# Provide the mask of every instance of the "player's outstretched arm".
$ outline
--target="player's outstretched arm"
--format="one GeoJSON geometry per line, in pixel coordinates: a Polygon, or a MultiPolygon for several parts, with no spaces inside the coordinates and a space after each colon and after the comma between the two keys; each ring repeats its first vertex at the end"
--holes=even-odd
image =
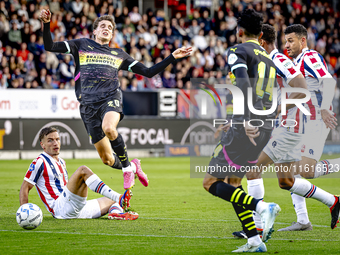
{"type": "Polygon", "coordinates": [[[50,28],[51,12],[47,9],[48,10],[43,9],[40,13],[39,18],[44,24],[43,38],[44,42],[44,46],[45,50],[53,52],[64,53],[70,52],[69,51],[69,49],[67,49],[66,44],[63,42],[53,42],[51,35],[50,28]]]}
{"type": "Polygon", "coordinates": [[[28,203],[28,197],[30,190],[35,186],[30,183],[24,180],[21,187],[19,195],[20,205],[20,206],[26,203],[28,203]]]}
{"type": "Polygon", "coordinates": [[[170,64],[176,59],[182,58],[190,55],[192,51],[192,47],[188,47],[188,48],[184,47],[180,48],[175,51],[162,61],[155,65],[149,68],[145,66],[145,65],[137,61],[132,62],[131,64],[127,66],[127,64],[123,65],[121,69],[124,70],[132,71],[137,74],[142,75],[146,77],[151,78],[162,71],[170,64]]]}

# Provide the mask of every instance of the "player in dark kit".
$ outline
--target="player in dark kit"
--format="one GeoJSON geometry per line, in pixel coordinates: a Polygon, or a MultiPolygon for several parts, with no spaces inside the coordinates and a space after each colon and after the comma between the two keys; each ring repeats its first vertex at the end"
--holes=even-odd
{"type": "Polygon", "coordinates": [[[124,179],[124,189],[130,189],[135,183],[135,174],[144,186],[148,186],[148,178],[141,168],[140,161],[135,159],[130,162],[126,151],[126,147],[121,135],[118,133],[116,128],[119,122],[123,118],[122,107],[121,92],[119,88],[118,71],[125,70],[139,74],[150,78],[163,70],[176,59],[188,56],[192,51],[191,47],[178,49],[160,63],[148,68],[134,59],[121,49],[111,48],[109,46],[115,27],[114,17],[107,14],[96,19],[93,25],[95,40],[88,39],[84,38],[61,42],[53,42],[50,31],[50,24],[51,14],[49,10],[42,10],[39,17],[44,23],[44,30],[43,34],[44,42],[44,46],[47,51],[72,54],[76,62],[75,79],[76,84],[75,89],[77,98],[80,103],[80,112],[87,131],[104,164],[108,165],[114,168],[122,168],[124,179]],[[111,147],[115,153],[113,155],[111,147]]]}
{"type": "MultiPolygon", "coordinates": [[[[228,64],[232,72],[236,78],[236,86],[242,91],[245,98],[244,102],[244,115],[233,115],[232,120],[232,125],[228,124],[229,130],[224,132],[220,141],[214,151],[209,166],[209,170],[204,179],[203,184],[204,188],[212,194],[232,203],[236,213],[248,238],[248,242],[243,246],[232,252],[263,252],[267,251],[264,242],[268,240],[272,231],[272,227],[276,216],[281,209],[276,203],[267,203],[261,200],[253,198],[244,192],[241,183],[242,178],[246,172],[247,167],[254,166],[260,153],[269,140],[272,129],[272,122],[265,119],[275,119],[275,112],[269,115],[264,116],[254,115],[249,109],[247,105],[248,98],[247,93],[248,88],[252,88],[252,101],[253,105],[256,110],[267,110],[272,108],[273,90],[276,85],[276,70],[272,61],[264,49],[259,45],[258,40],[262,35],[261,30],[263,20],[262,15],[251,9],[242,12],[238,24],[238,35],[241,39],[242,43],[230,49],[228,53],[228,64]],[[253,210],[260,214],[263,224],[263,236],[261,241],[254,222],[252,212],[253,210]],[[258,120],[250,123],[248,121],[254,119],[258,120]],[[253,126],[260,126],[263,123],[262,127],[258,128],[253,126]]],[[[235,101],[241,99],[237,95],[233,95],[235,101]]]]}

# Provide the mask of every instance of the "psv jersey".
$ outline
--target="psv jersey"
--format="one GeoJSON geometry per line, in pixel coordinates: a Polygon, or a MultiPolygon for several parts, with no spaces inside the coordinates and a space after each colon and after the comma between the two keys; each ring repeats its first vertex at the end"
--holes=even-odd
{"type": "Polygon", "coordinates": [[[118,73],[119,69],[131,71],[131,67],[137,63],[134,59],[121,49],[114,48],[110,48],[108,44],[102,45],[99,44],[93,40],[85,38],[80,39],[76,39],[68,41],[60,42],[65,44],[68,51],[64,53],[69,54],[72,54],[75,60],[76,67],[75,74],[75,84],[76,82],[75,90],[78,101],[82,104],[86,105],[100,102],[105,100],[115,93],[117,88],[119,87],[118,73]]]}
{"type": "MultiPolygon", "coordinates": [[[[254,40],[250,40],[246,42],[230,48],[228,52],[228,65],[233,74],[237,68],[245,68],[247,71],[248,77],[239,79],[247,79],[249,76],[250,85],[252,89],[252,104],[256,110],[267,110],[271,109],[273,102],[273,89],[276,88],[276,69],[274,64],[270,57],[267,53],[264,48],[260,46],[258,42],[254,40]]],[[[261,116],[250,113],[250,119],[260,119],[265,122],[262,127],[266,129],[272,129],[272,121],[264,121],[266,119],[274,119],[276,115],[276,110],[274,112],[265,116],[261,116]]],[[[246,116],[237,116],[233,115],[233,122],[239,122],[245,119],[248,120],[246,116]]],[[[245,98],[244,109],[248,108],[247,100],[245,98]]],[[[236,77],[236,87],[238,84],[238,77],[236,77]]],[[[243,96],[247,99],[247,94],[243,96]]],[[[235,102],[235,97],[233,99],[235,102]]]]}
{"type": "MultiPolygon", "coordinates": [[[[278,105],[282,104],[281,103],[281,89],[284,88],[290,87],[288,83],[298,75],[302,73],[299,70],[289,58],[285,55],[281,53],[276,49],[270,53],[270,56],[276,66],[278,87],[278,105]]],[[[283,124],[287,126],[292,126],[287,128],[287,130],[296,133],[305,133],[305,128],[306,116],[301,112],[299,108],[295,106],[295,107],[288,109],[285,115],[280,114],[280,121],[278,124],[284,121],[283,124]]],[[[290,97],[290,93],[287,93],[286,98],[290,97]]]]}
{"type": "Polygon", "coordinates": [[[61,158],[57,161],[49,155],[44,152],[37,157],[37,158],[33,160],[24,178],[24,180],[31,184],[36,186],[37,191],[47,210],[54,216],[54,210],[55,200],[63,193],[63,189],[66,185],[68,181],[68,173],[67,173],[65,161],[61,158]]]}

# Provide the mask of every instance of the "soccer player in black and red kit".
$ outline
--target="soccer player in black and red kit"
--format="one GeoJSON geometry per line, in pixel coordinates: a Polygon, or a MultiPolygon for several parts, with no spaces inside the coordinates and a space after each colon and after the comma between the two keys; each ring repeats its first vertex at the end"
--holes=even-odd
{"type": "Polygon", "coordinates": [[[161,62],[149,68],[134,59],[121,49],[111,48],[109,46],[115,27],[114,17],[107,15],[97,18],[93,24],[93,30],[94,40],[85,38],[72,40],[61,42],[53,42],[50,31],[50,24],[51,14],[49,10],[42,10],[39,17],[44,23],[44,28],[43,37],[45,50],[59,53],[72,54],[76,62],[75,79],[76,84],[75,89],[77,99],[80,103],[80,109],[81,117],[85,125],[86,129],[104,164],[108,165],[114,168],[122,168],[124,179],[124,188],[128,189],[134,186],[135,174],[144,186],[148,186],[148,178],[141,168],[140,161],[136,159],[129,161],[124,141],[116,128],[119,122],[123,118],[122,109],[121,91],[119,87],[118,70],[125,70],[139,74],[150,78],[162,71],[176,59],[185,57],[191,54],[192,48],[179,48],[161,62]],[[111,147],[115,153],[116,154],[112,154],[111,147]]]}

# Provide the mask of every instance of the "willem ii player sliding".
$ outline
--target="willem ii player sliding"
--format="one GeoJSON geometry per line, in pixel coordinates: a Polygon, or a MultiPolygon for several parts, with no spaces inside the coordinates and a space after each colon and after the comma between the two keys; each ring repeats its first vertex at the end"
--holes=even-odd
{"type": "Polygon", "coordinates": [[[116,213],[117,209],[121,211],[126,210],[130,205],[131,192],[128,190],[122,195],[112,190],[95,174],[86,166],[79,167],[68,181],[68,177],[65,161],[59,157],[60,147],[60,140],[58,130],[52,127],[48,127],[41,130],[39,136],[40,144],[44,151],[31,164],[26,174],[20,190],[20,205],[28,203],[28,196],[31,189],[36,186],[37,191],[47,210],[51,213],[53,217],[58,219],[93,218],[99,218],[109,212],[108,219],[133,220],[138,219],[138,214],[131,212],[116,213]],[[105,196],[100,198],[87,201],[88,188],[95,192],[105,196]]]}
{"type": "Polygon", "coordinates": [[[185,57],[191,54],[192,48],[181,48],[176,50],[161,62],[149,68],[134,59],[121,49],[112,48],[108,47],[115,29],[115,24],[113,16],[109,15],[104,15],[96,19],[93,24],[93,33],[95,40],[84,38],[61,42],[53,42],[50,31],[50,24],[51,14],[49,10],[42,10],[39,17],[44,23],[43,40],[44,38],[44,46],[47,51],[69,54],[73,55],[76,64],[75,77],[76,84],[75,89],[77,99],[80,103],[80,114],[89,135],[103,163],[114,168],[122,168],[124,179],[124,188],[129,189],[135,185],[135,174],[144,186],[148,186],[149,181],[146,175],[142,170],[140,161],[136,159],[129,161],[124,140],[121,135],[117,132],[117,126],[124,116],[122,112],[121,92],[119,88],[118,71],[124,70],[136,73],[150,78],[162,71],[176,59],[185,57]],[[115,153],[112,153],[112,148],[115,153]]]}

